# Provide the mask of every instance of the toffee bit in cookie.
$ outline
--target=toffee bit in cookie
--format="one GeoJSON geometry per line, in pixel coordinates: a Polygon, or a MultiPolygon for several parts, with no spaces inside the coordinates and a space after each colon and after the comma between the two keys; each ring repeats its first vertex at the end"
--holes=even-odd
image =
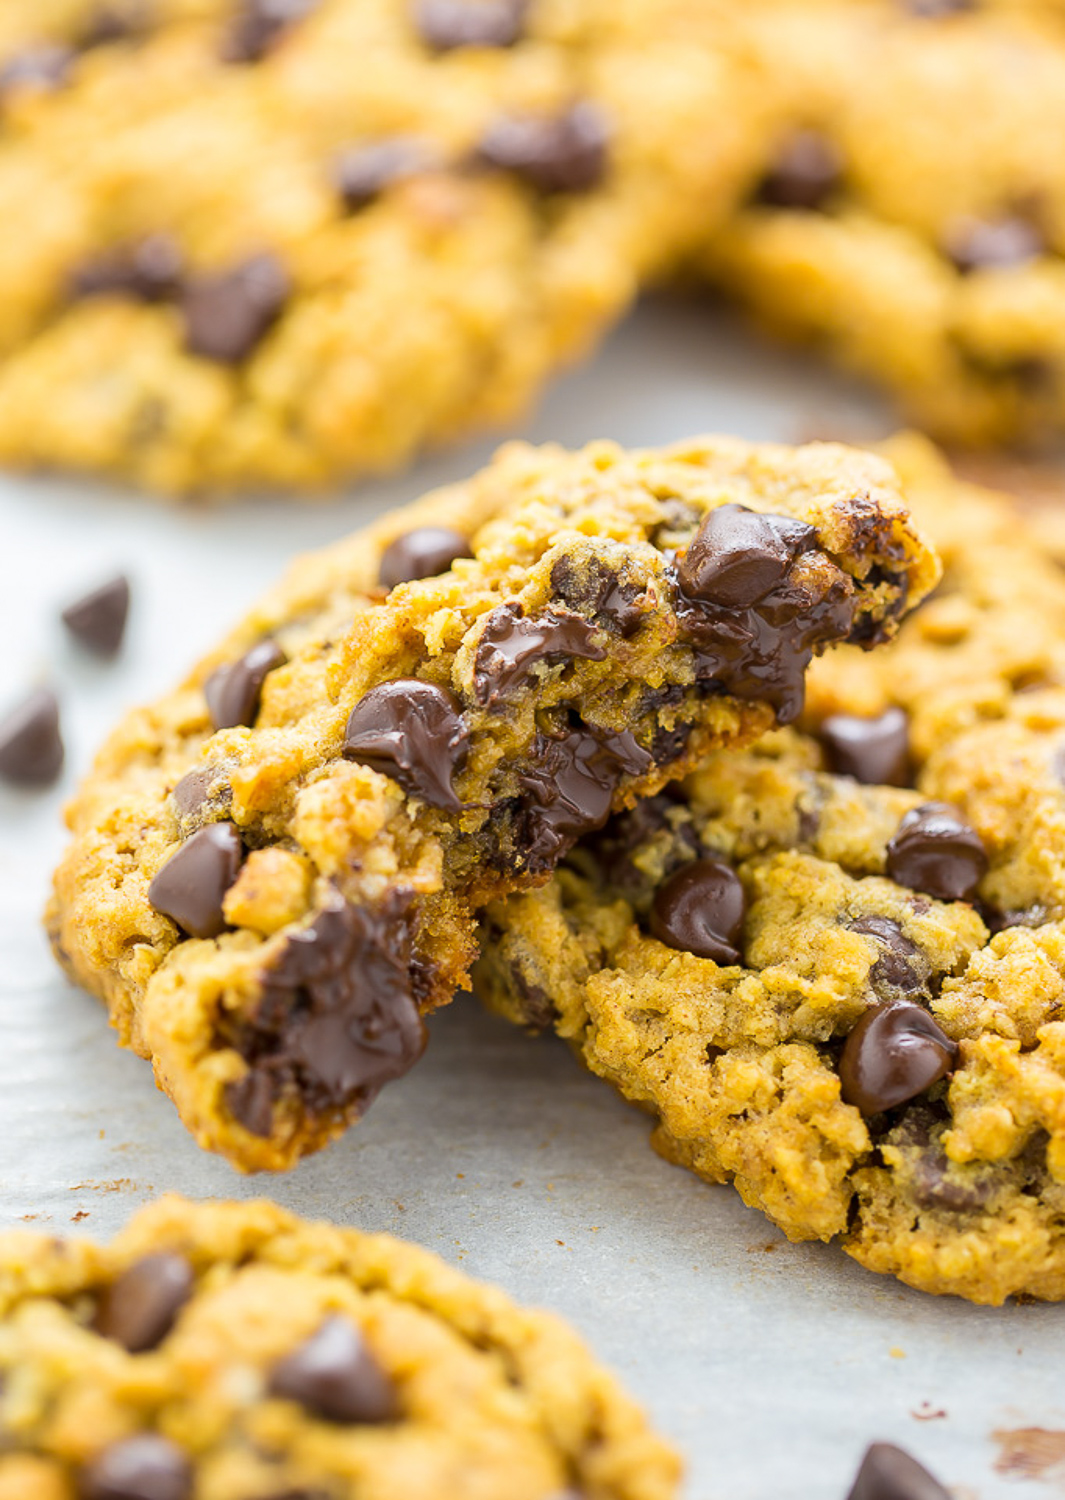
{"type": "Polygon", "coordinates": [[[630,731],[615,733],[579,728],[558,739],[538,734],[533,748],[534,760],[518,777],[526,795],[523,801],[523,862],[533,872],[551,867],[580,835],[602,827],[610,813],[613,796],[623,774],[642,775],[652,766],[651,755],[640,747],[630,731]]]}
{"type": "Polygon", "coordinates": [[[347,149],[337,157],[333,171],[333,181],[348,212],[356,212],[370,205],[392,184],[434,168],[440,159],[431,142],[416,136],[396,136],[347,149]]]}
{"type": "Polygon", "coordinates": [[[439,808],[457,812],[462,805],[453,788],[453,777],[464,766],[469,750],[469,732],[459,710],[458,702],[448,690],[418,679],[396,679],[371,688],[355,706],[346,725],[343,757],[359,762],[397,781],[411,795],[439,808]]]}
{"type": "Polygon", "coordinates": [[[45,92],[59,88],[67,81],[75,55],[71,49],[56,45],[43,44],[28,48],[0,63],[0,105],[4,103],[5,96],[25,90],[45,92]]]}
{"type": "Polygon", "coordinates": [[[767,206],[789,209],[816,211],[823,208],[841,186],[845,165],[842,153],[835,143],[818,131],[808,129],[795,132],[783,142],[772,166],[757,188],[756,201],[767,206]]]}
{"type": "Polygon", "coordinates": [[[52,784],[61,772],[65,754],[60,729],[58,700],[50,689],[38,689],[17,706],[0,724],[0,778],[16,785],[30,787],[41,787],[52,784]]]}
{"type": "Polygon", "coordinates": [[[68,630],[83,644],[98,655],[109,657],[116,655],[122,643],[126,625],[130,600],[130,585],[126,575],[118,575],[66,607],[62,612],[61,618],[68,630]]]}
{"type": "Polygon", "coordinates": [[[438,53],[468,47],[504,48],[514,45],[521,37],[529,0],[413,0],[412,13],[415,26],[424,43],[438,53]]]}
{"type": "Polygon", "coordinates": [[[367,1347],[361,1334],[347,1318],[334,1316],[327,1319],[310,1339],[276,1365],[270,1377],[269,1388],[273,1395],[296,1401],[314,1415],[338,1424],[358,1423],[377,1424],[395,1420],[399,1413],[395,1389],[367,1347]]]}
{"type": "Polygon", "coordinates": [[[239,832],[232,823],[221,822],[208,825],[191,836],[163,865],[148,887],[148,901],[154,909],[172,920],[187,934],[196,938],[215,938],[224,930],[223,899],[236,878],[243,858],[243,848],[239,832]]]}
{"type": "Polygon", "coordinates": [[[165,301],[179,295],[184,261],[180,249],[172,236],[160,232],[85,261],[73,271],[68,284],[70,295],[76,299],[103,296],[125,297],[149,303],[165,301]]]}
{"type": "Polygon", "coordinates": [[[866,1451],[847,1500],[950,1500],[949,1492],[915,1459],[899,1447],[879,1441],[871,1445],[866,1451]]]}
{"type": "Polygon", "coordinates": [[[582,100],[562,114],[553,117],[527,114],[501,115],[487,130],[478,147],[479,159],[489,166],[514,173],[540,192],[581,192],[597,187],[606,173],[610,128],[599,106],[582,100]]]}
{"type": "Polygon", "coordinates": [[[744,890],[736,872],[727,864],[717,859],[700,859],[679,869],[656,893],[650,919],[651,933],[669,947],[726,965],[741,962],[739,943],[746,907],[744,890]]]}
{"type": "Polygon", "coordinates": [[[900,708],[892,706],[876,717],[863,717],[842,712],[823,720],[820,733],[830,770],[838,774],[850,776],[862,784],[906,787],[910,783],[909,716],[900,708]]]}
{"type": "Polygon", "coordinates": [[[1019,216],[1009,216],[994,220],[967,218],[959,219],[949,227],[944,237],[943,250],[957,270],[963,274],[988,269],[1001,269],[1022,266],[1039,257],[1047,249],[1044,237],[1032,222],[1019,216]]]}
{"type": "Polygon", "coordinates": [[[242,0],[238,14],[223,40],[220,51],[222,61],[232,64],[245,64],[261,61],[289,29],[315,9],[319,0],[242,0]]]}
{"type": "Polygon", "coordinates": [[[185,342],[189,352],[221,364],[238,364],[251,354],[279,317],[291,291],[288,274],[276,256],[264,252],[227,271],[195,277],[187,282],[181,302],[185,328],[185,342]]]}
{"type": "Polygon", "coordinates": [[[382,554],[379,566],[379,584],[389,591],[401,583],[437,576],[448,571],[456,559],[472,557],[469,539],[453,528],[442,526],[425,526],[400,535],[392,540],[382,554]]]}
{"type": "Polygon", "coordinates": [[[288,658],[274,640],[266,639],[253,647],[238,661],[218,667],[204,682],[204,692],[213,728],[217,731],[240,726],[249,727],[254,724],[259,710],[264,682],[269,673],[285,663],[288,658]]]}
{"type": "Polygon", "coordinates": [[[172,1328],[178,1313],[191,1295],[194,1284],[193,1268],[184,1256],[173,1253],[158,1253],[143,1257],[128,1268],[101,1294],[93,1326],[98,1333],[120,1344],[132,1353],[146,1352],[158,1346],[172,1328]]]}
{"type": "Polygon", "coordinates": [[[78,1493],[82,1500],[190,1500],[193,1489],[193,1474],[189,1459],[174,1443],[155,1433],[141,1433],[113,1444],[105,1449],[82,1470],[78,1493]]]}
{"type": "Polygon", "coordinates": [[[988,857],[978,834],[949,803],[928,802],[906,813],[887,848],[887,870],[890,877],[902,885],[946,901],[971,899],[988,868],[988,857]]]}
{"type": "Polygon", "coordinates": [[[958,1051],[956,1044],[941,1030],[927,1010],[916,1004],[900,1001],[869,1008],[848,1036],[838,1064],[843,1101],[856,1106],[865,1117],[875,1115],[916,1098],[953,1069],[958,1051]]]}
{"type": "Polygon", "coordinates": [[[687,597],[734,609],[751,607],[783,579],[798,554],[815,548],[817,539],[815,527],[789,517],[760,514],[737,504],[725,504],[709,512],[676,568],[682,590],[687,597]]]}
{"type": "Polygon", "coordinates": [[[871,914],[857,919],[850,924],[851,931],[873,938],[880,945],[881,953],[870,969],[870,981],[877,992],[888,991],[914,992],[922,989],[922,981],[912,961],[920,959],[920,949],[905,936],[899,924],[892,919],[871,914]]]}
{"type": "Polygon", "coordinates": [[[481,706],[494,706],[522,683],[536,664],[555,665],[572,658],[600,661],[606,658],[606,649],[594,641],[596,627],[581,615],[569,612],[548,610],[536,618],[526,618],[520,603],[512,602],[498,607],[487,617],[476,652],[474,667],[475,696],[481,706]]]}

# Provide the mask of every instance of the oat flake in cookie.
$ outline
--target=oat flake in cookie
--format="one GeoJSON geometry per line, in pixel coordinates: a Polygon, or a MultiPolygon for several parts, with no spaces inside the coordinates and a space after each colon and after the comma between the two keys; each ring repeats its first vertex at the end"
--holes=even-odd
{"type": "Polygon", "coordinates": [[[891,469],[878,459],[829,445],[794,449],[707,438],[657,452],[507,448],[485,472],[302,562],[177,692],[126,720],[104,749],[69,814],[75,838],[59,872],[49,920],[58,956],[75,978],[106,1000],[122,1041],[153,1060],[157,1078],[200,1143],[248,1170],[287,1167],[336,1136],[417,1060],[425,1043],[422,1016],[465,984],[475,951],[475,910],[494,897],[541,882],[576,840],[687,769],[712,748],[740,744],[798,712],[810,655],[841,639],[868,646],[888,636],[936,579],[938,563],[911,526],[891,469]]]}
{"type": "Polygon", "coordinates": [[[0,1417],[6,1435],[0,1459],[0,1497],[7,1500],[187,1500],[202,1496],[303,1500],[354,1495],[370,1500],[415,1494],[428,1500],[557,1500],[564,1495],[593,1495],[600,1500],[673,1500],[681,1469],[674,1452],[648,1428],[643,1415],[564,1323],[548,1314],[524,1310],[495,1288],[474,1282],[411,1243],[295,1218],[268,1202],[201,1203],[166,1197],[138,1213],[109,1246],[18,1230],[0,1235],[0,1417]]]}

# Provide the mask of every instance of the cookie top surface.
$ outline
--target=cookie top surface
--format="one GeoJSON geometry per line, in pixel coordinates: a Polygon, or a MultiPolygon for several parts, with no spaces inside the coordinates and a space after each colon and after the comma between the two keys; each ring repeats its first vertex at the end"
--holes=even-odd
{"type": "Polygon", "coordinates": [[[545,1313],[524,1310],[495,1288],[476,1283],[412,1244],[299,1219],[266,1202],[196,1204],[168,1196],[138,1214],[109,1246],[16,1231],[0,1236],[0,1362],[5,1445],[0,1460],[0,1496],[12,1500],[72,1500],[77,1497],[260,1500],[283,1496],[394,1495],[397,1487],[429,1497],[551,1497],[592,1494],[618,1500],[665,1500],[675,1492],[680,1464],[630,1401],[564,1323],[545,1313]]]}

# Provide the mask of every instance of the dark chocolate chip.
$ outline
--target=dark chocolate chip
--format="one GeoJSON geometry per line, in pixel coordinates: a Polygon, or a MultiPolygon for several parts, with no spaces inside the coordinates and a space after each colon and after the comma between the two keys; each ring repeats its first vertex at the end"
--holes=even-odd
{"type": "Polygon", "coordinates": [[[338,192],[347,210],[355,212],[368,206],[390,185],[428,170],[438,163],[438,155],[431,143],[417,136],[395,136],[348,149],[340,154],[335,163],[333,177],[338,192]]]}
{"type": "Polygon", "coordinates": [[[529,0],[416,0],[412,7],[414,23],[423,42],[438,53],[466,47],[505,48],[520,40],[529,0]]]}
{"type": "Polygon", "coordinates": [[[42,688],[33,692],[14,709],[0,725],[0,778],[21,786],[44,786],[53,783],[60,774],[64,759],[64,748],[60,731],[58,700],[51,690],[42,688]]]}
{"type": "Polygon", "coordinates": [[[190,1500],[193,1488],[193,1475],[189,1458],[174,1444],[158,1434],[143,1433],[115,1443],[104,1449],[81,1473],[79,1487],[80,1500],[190,1500]]]}
{"type": "Polygon", "coordinates": [[[268,1136],[274,1099],[290,1084],[310,1110],[331,1111],[358,1103],[364,1112],[384,1084],[406,1073],[425,1049],[426,1033],[413,996],[408,963],[409,938],[405,902],[373,911],[346,902],[339,892],[331,890],[314,922],[287,939],[280,955],[261,976],[261,1003],[234,1043],[249,1064],[250,1074],[226,1090],[227,1106],[249,1131],[268,1136]]]}
{"type": "Polygon", "coordinates": [[[988,867],[988,858],[978,834],[952,806],[940,802],[930,802],[913,809],[904,816],[895,835],[887,846],[887,871],[891,878],[903,885],[943,901],[970,900],[988,867]]]}
{"type": "Polygon", "coordinates": [[[469,734],[455,698],[448,690],[417,679],[396,679],[371,688],[354,707],[346,725],[343,757],[364,764],[397,781],[409,795],[421,798],[431,806],[457,811],[462,805],[453,788],[453,777],[464,766],[469,750],[469,734]]]}
{"type": "Polygon", "coordinates": [[[331,1316],[310,1339],[276,1365],[270,1377],[269,1388],[273,1395],[296,1401],[314,1415],[335,1423],[379,1424],[395,1420],[399,1410],[394,1387],[366,1345],[359,1331],[346,1317],[331,1316]]]}
{"type": "Polygon", "coordinates": [[[677,574],[686,597],[733,609],[748,608],[764,598],[784,577],[797,555],[816,546],[816,530],[811,526],[786,516],[764,515],[737,504],[725,504],[708,513],[677,566],[677,574]]]}
{"type": "Polygon", "coordinates": [[[624,579],[602,559],[594,557],[578,568],[570,556],[564,555],[553,564],[551,575],[552,589],[568,607],[593,617],[604,628],[628,639],[646,618],[649,603],[640,603],[646,592],[645,585],[624,579]]]}
{"type": "Polygon", "coordinates": [[[261,61],[287,31],[315,8],[318,0],[242,0],[239,11],[223,39],[220,51],[222,61],[232,64],[246,64],[261,61]]]}
{"type": "Polygon", "coordinates": [[[522,805],[522,856],[525,867],[534,872],[550,868],[580,835],[602,827],[611,811],[612,799],[623,775],[643,776],[652,765],[651,757],[627,730],[619,733],[579,728],[560,738],[538,735],[533,748],[533,760],[518,777],[525,793],[522,805]]]}
{"type": "Polygon", "coordinates": [[[920,949],[904,935],[899,924],[891,919],[871,914],[859,918],[850,924],[850,930],[875,939],[881,947],[881,952],[871,968],[869,978],[878,995],[888,991],[914,992],[922,988],[922,981],[912,961],[920,959],[920,949]]]}
{"type": "Polygon", "coordinates": [[[608,156],[609,126],[597,105],[585,101],[575,104],[563,114],[551,117],[535,115],[501,115],[487,130],[478,147],[479,158],[489,166],[514,173],[540,192],[581,192],[596,187],[604,179],[608,156]]]}
{"type": "Polygon", "coordinates": [[[841,186],[844,172],[844,160],[840,150],[833,141],[815,130],[798,130],[784,141],[772,166],[760,183],[756,196],[760,203],[774,207],[811,211],[821,210],[841,186]]]}
{"type": "Polygon", "coordinates": [[[50,90],[58,88],[66,82],[75,56],[71,49],[56,45],[43,44],[27,48],[0,64],[0,104],[6,94],[24,89],[39,90],[50,90]]]}
{"type": "Polygon", "coordinates": [[[942,1213],[961,1214],[978,1212],[987,1205],[993,1195],[994,1185],[989,1173],[967,1166],[952,1164],[940,1146],[931,1146],[920,1152],[910,1165],[911,1176],[910,1189],[914,1203],[921,1209],[942,1213]]]}
{"type": "Polygon", "coordinates": [[[950,1500],[949,1492],[920,1464],[903,1450],[891,1444],[880,1442],[871,1445],[866,1451],[847,1500],[950,1500]]]}
{"type": "Polygon", "coordinates": [[[222,908],[225,895],[237,878],[243,856],[240,834],[232,823],[220,822],[207,825],[191,836],[163,865],[148,887],[148,900],[154,909],[173,920],[188,935],[198,938],[216,938],[226,926],[222,908]]]}
{"type": "Polygon", "coordinates": [[[268,674],[285,663],[288,658],[274,640],[266,639],[254,646],[238,661],[220,666],[204,682],[204,692],[213,728],[218,731],[234,727],[253,725],[259,711],[263,685],[268,674]]]}
{"type": "Polygon", "coordinates": [[[130,598],[129,580],[123,575],[119,575],[66,607],[62,612],[63,623],[77,639],[97,654],[107,657],[115,656],[121,646],[127,620],[130,598]]]}
{"type": "Polygon", "coordinates": [[[403,582],[414,581],[446,573],[456,559],[472,556],[469,540],[456,530],[446,527],[425,526],[398,536],[384,549],[379,566],[379,581],[382,587],[390,590],[403,582]]]}
{"type": "Polygon", "coordinates": [[[150,303],[165,301],[179,295],[184,260],[176,241],[166,233],[155,233],[133,244],[123,246],[82,263],[73,273],[69,282],[70,295],[76,298],[100,296],[120,296],[150,303]]]}
{"type": "Polygon", "coordinates": [[[174,786],[172,794],[179,819],[197,818],[211,802],[227,806],[231,800],[231,788],[217,767],[208,765],[189,772],[174,786]]]}
{"type": "Polygon", "coordinates": [[[959,14],[973,13],[977,8],[977,0],[903,0],[904,8],[912,15],[921,19],[937,19],[959,14]]]}
{"type": "Polygon", "coordinates": [[[136,5],[124,6],[104,6],[98,9],[79,34],[79,48],[86,49],[125,40],[138,34],[144,23],[144,18],[139,14],[136,5]]]}
{"type": "Polygon", "coordinates": [[[163,1252],[146,1256],[133,1264],[101,1293],[93,1326],[98,1333],[122,1345],[131,1353],[140,1353],[156,1348],[170,1331],[180,1310],[191,1294],[194,1283],[193,1267],[181,1254],[163,1252]]]}
{"type": "Polygon", "coordinates": [[[597,661],[605,659],[607,650],[593,641],[597,628],[581,615],[563,611],[548,610],[535,618],[525,618],[521,604],[513,602],[498,607],[487,616],[474,659],[474,685],[477,702],[483,706],[494,706],[522,682],[537,663],[554,665],[576,657],[597,661]]]}
{"type": "Polygon", "coordinates": [[[944,251],[959,272],[965,274],[984,269],[1018,267],[1038,257],[1046,251],[1045,241],[1038,228],[1027,219],[1017,216],[1007,216],[996,220],[963,219],[951,226],[944,239],[944,251]]]}
{"type": "Polygon", "coordinates": [[[878,716],[866,717],[842,713],[829,716],[821,725],[821,736],[830,768],[835,773],[852,777],[861,783],[872,785],[905,786],[910,782],[909,718],[901,708],[890,707],[878,716]]]}
{"type": "Polygon", "coordinates": [[[181,303],[185,326],[185,345],[192,354],[223,364],[238,364],[251,354],[278,318],[290,293],[290,281],[285,269],[275,256],[265,253],[252,257],[228,271],[194,278],[187,281],[181,303]]]}
{"type": "Polygon", "coordinates": [[[957,1045],[941,1030],[927,1010],[910,1002],[898,1001],[869,1008],[846,1039],[839,1062],[842,1098],[868,1116],[890,1109],[917,1097],[952,1070],[957,1056],[957,1045]]]}
{"type": "Polygon", "coordinates": [[[736,872],[727,864],[717,859],[700,859],[679,869],[656,891],[649,925],[654,936],[669,947],[726,965],[737,964],[742,960],[739,944],[746,907],[744,890],[736,872]]]}

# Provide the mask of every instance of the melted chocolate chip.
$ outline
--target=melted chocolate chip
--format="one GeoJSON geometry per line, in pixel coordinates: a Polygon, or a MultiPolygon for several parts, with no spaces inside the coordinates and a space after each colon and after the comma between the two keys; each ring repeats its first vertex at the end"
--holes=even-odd
{"type": "Polygon", "coordinates": [[[1017,267],[1039,257],[1046,249],[1045,240],[1036,226],[1020,216],[1008,216],[996,220],[962,219],[951,227],[944,240],[944,252],[959,272],[965,274],[984,269],[1017,267]]]}
{"type": "Polygon", "coordinates": [[[81,1473],[78,1493],[82,1500],[190,1500],[193,1488],[193,1475],[190,1462],[182,1450],[164,1437],[150,1433],[143,1433],[107,1446],[81,1473]]]}
{"type": "Polygon", "coordinates": [[[518,777],[525,792],[521,810],[522,863],[532,872],[550,869],[580,835],[602,827],[610,813],[613,796],[623,775],[643,775],[652,766],[651,755],[640,747],[630,731],[615,733],[578,728],[559,739],[538,735],[533,748],[533,761],[518,777]]]}
{"type": "Polygon", "coordinates": [[[930,802],[913,809],[904,816],[895,835],[887,846],[887,871],[891,878],[903,885],[943,901],[970,900],[988,867],[987,855],[978,834],[952,806],[940,802],[930,802]]]}
{"type": "Polygon", "coordinates": [[[864,1014],[845,1041],[839,1064],[842,1099],[858,1108],[864,1116],[874,1115],[914,1099],[952,1070],[959,1050],[923,1007],[908,1002],[900,1001],[872,1007],[864,1014]]]}
{"type": "Polygon", "coordinates": [[[757,189],[757,201],[768,206],[809,211],[821,210],[842,185],[844,161],[841,151],[831,140],[814,130],[800,130],[791,135],[780,147],[775,161],[757,189]]]}
{"type": "Polygon", "coordinates": [[[76,298],[103,296],[121,296],[149,303],[161,302],[175,297],[180,290],[183,265],[182,254],[176,242],[167,234],[157,233],[84,262],[71,276],[69,284],[70,295],[76,298]]]}
{"type": "Polygon", "coordinates": [[[113,657],[121,646],[127,620],[130,598],[129,580],[123,575],[119,575],[66,607],[62,612],[61,619],[68,629],[79,641],[97,654],[106,657],[113,657]]]}
{"type": "Polygon", "coordinates": [[[56,45],[41,44],[24,50],[0,64],[0,104],[6,94],[26,89],[47,91],[59,88],[67,81],[75,54],[71,49],[56,45]]]}
{"type": "Polygon", "coordinates": [[[249,1065],[249,1074],[226,1089],[226,1103],[236,1118],[255,1135],[269,1136],[273,1103],[286,1087],[296,1088],[306,1108],[321,1112],[345,1109],[358,1102],[364,1113],[385,1083],[401,1076],[418,1060],[425,1047],[425,1029],[413,997],[408,964],[409,938],[405,899],[399,896],[375,912],[345,901],[338,891],[331,891],[313,922],[287,939],[278,958],[261,974],[261,1000],[254,1016],[245,1024],[233,1042],[249,1065]]]}
{"type": "Polygon", "coordinates": [[[623,579],[600,558],[592,558],[581,567],[576,566],[571,556],[562,556],[553,565],[551,575],[552,589],[567,607],[594,618],[601,627],[625,638],[630,637],[645,619],[649,603],[640,603],[645,594],[645,586],[637,582],[623,579]]]}
{"type": "Polygon", "coordinates": [[[534,619],[525,618],[521,604],[515,602],[500,606],[489,614],[483,628],[474,661],[474,685],[477,702],[483,706],[494,707],[522,682],[537,663],[552,665],[577,657],[597,661],[605,659],[606,649],[592,641],[597,628],[582,616],[574,613],[548,610],[534,619]]]}
{"type": "Polygon", "coordinates": [[[337,190],[346,208],[352,213],[369,206],[391,184],[429,170],[438,162],[437,154],[431,143],[417,136],[396,136],[349,149],[341,154],[336,161],[333,175],[337,190]]]}
{"type": "Polygon", "coordinates": [[[251,354],[279,317],[290,293],[290,281],[285,269],[275,256],[265,253],[250,258],[229,271],[196,277],[187,281],[181,302],[185,326],[185,344],[190,353],[223,364],[238,364],[251,354]]]}
{"type": "Polygon", "coordinates": [[[870,914],[859,918],[849,925],[851,931],[873,938],[881,946],[881,952],[870,970],[869,977],[874,990],[885,999],[891,997],[891,992],[911,993],[922,989],[922,981],[912,961],[920,959],[920,949],[904,935],[898,923],[891,919],[870,914]]]}
{"type": "Polygon", "coordinates": [[[0,778],[19,786],[40,787],[52,784],[59,777],[64,761],[64,749],[60,729],[58,699],[49,689],[38,689],[19,704],[0,725],[0,778]]]}
{"type": "Polygon", "coordinates": [[[585,100],[574,105],[564,113],[553,117],[533,115],[502,115],[492,124],[482,138],[478,151],[479,158],[489,166],[513,173],[541,192],[582,192],[596,187],[605,177],[608,155],[609,127],[599,108],[585,100]]]}
{"type": "Polygon", "coordinates": [[[414,23],[423,42],[438,53],[468,47],[506,48],[517,42],[521,37],[529,0],[415,0],[413,7],[414,23]]]}
{"type": "Polygon", "coordinates": [[[907,714],[899,707],[891,707],[876,717],[864,717],[842,713],[829,716],[821,725],[821,736],[830,768],[835,773],[852,777],[860,783],[872,785],[905,786],[910,782],[909,721],[907,714]]]}
{"type": "Polygon", "coordinates": [[[148,900],[154,909],[173,920],[187,934],[196,938],[215,938],[224,930],[226,925],[222,908],[225,895],[237,878],[243,856],[243,848],[238,830],[232,823],[221,822],[207,825],[191,836],[163,865],[148,887],[148,900]]]}
{"type": "Polygon", "coordinates": [[[910,1163],[910,1191],[916,1207],[928,1211],[957,1214],[978,1212],[987,1205],[993,1194],[993,1181],[988,1173],[951,1163],[940,1145],[931,1145],[910,1163]]]}
{"type": "Polygon", "coordinates": [[[444,688],[416,679],[396,679],[371,688],[354,707],[346,725],[343,757],[359,762],[397,781],[409,795],[421,798],[431,806],[457,811],[462,805],[453,788],[453,777],[464,766],[469,750],[469,734],[454,696],[444,688]]]}
{"type": "Polygon", "coordinates": [[[240,726],[251,727],[254,723],[260,707],[262,690],[267,675],[286,662],[287,658],[275,641],[267,639],[258,643],[236,662],[219,666],[204,682],[204,692],[213,728],[217,731],[240,726]]]}
{"type": "Polygon", "coordinates": [[[232,64],[246,64],[261,61],[287,31],[315,8],[318,0],[242,0],[238,14],[224,37],[220,51],[222,61],[232,64]]]}
{"type": "Polygon", "coordinates": [[[145,1352],[158,1346],[170,1331],[180,1310],[191,1294],[194,1283],[193,1267],[184,1256],[170,1252],[149,1255],[134,1263],[101,1293],[93,1326],[98,1333],[122,1345],[131,1353],[145,1352]]]}
{"type": "Polygon", "coordinates": [[[725,965],[741,962],[739,943],[746,906],[744,890],[734,870],[724,862],[714,859],[701,859],[679,869],[656,893],[650,919],[652,934],[668,946],[725,965]]]}
{"type": "Polygon", "coordinates": [[[437,576],[448,571],[455,559],[472,557],[469,540],[456,530],[446,527],[426,526],[398,536],[384,549],[379,566],[379,581],[381,586],[389,590],[402,583],[437,576]]]}
{"type": "Polygon", "coordinates": [[[950,1500],[949,1492],[921,1465],[902,1449],[887,1443],[879,1442],[871,1445],[866,1451],[847,1500],[950,1500]]]}
{"type": "Polygon", "coordinates": [[[79,48],[86,49],[125,40],[137,34],[142,29],[143,21],[134,7],[116,7],[106,6],[100,8],[90,19],[79,36],[79,48]]]}
{"type": "Polygon", "coordinates": [[[677,576],[686,597],[731,609],[746,609],[763,599],[784,577],[797,556],[816,547],[817,535],[814,527],[786,516],[760,514],[738,504],[725,504],[708,513],[677,567],[677,576]]]}
{"type": "Polygon", "coordinates": [[[395,1390],[354,1325],[344,1317],[334,1316],[327,1319],[310,1339],[275,1366],[269,1381],[270,1394],[298,1402],[313,1415],[335,1423],[378,1424],[395,1420],[399,1413],[395,1390]]]}

